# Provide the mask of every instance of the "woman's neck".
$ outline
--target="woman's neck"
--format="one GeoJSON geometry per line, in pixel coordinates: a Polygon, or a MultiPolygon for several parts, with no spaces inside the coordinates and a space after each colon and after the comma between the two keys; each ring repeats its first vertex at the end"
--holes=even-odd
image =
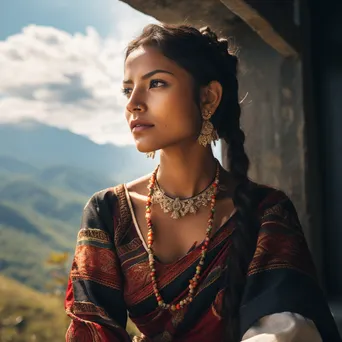
{"type": "Polygon", "coordinates": [[[187,198],[192,197],[205,189],[213,180],[215,176],[217,165],[215,158],[212,153],[212,149],[208,148],[196,153],[191,153],[191,151],[184,151],[181,153],[172,153],[169,151],[161,151],[160,156],[160,166],[157,175],[157,180],[161,188],[165,191],[167,195],[174,197],[187,198]]]}

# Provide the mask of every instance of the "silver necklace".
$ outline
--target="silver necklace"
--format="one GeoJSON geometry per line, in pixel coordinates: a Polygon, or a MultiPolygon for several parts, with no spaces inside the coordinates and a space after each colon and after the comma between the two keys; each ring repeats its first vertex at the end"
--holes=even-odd
{"type": "MultiPolygon", "coordinates": [[[[215,192],[214,179],[208,186],[208,187],[198,194],[190,198],[182,199],[178,197],[174,198],[167,195],[163,189],[161,189],[156,179],[151,201],[152,199],[152,204],[159,204],[164,213],[171,213],[171,218],[176,219],[183,217],[189,213],[194,214],[198,211],[201,206],[207,206],[215,192]]],[[[219,164],[217,160],[217,166],[216,175],[219,171],[219,164]]]]}

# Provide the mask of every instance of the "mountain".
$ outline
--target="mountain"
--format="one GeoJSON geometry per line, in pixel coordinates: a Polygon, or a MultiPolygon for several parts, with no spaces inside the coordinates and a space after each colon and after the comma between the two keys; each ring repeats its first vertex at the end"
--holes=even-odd
{"type": "Polygon", "coordinates": [[[37,169],[31,165],[5,155],[0,155],[0,172],[5,172],[21,174],[32,174],[38,171],[37,170],[37,169]]]}
{"type": "MultiPolygon", "coordinates": [[[[152,171],[157,164],[156,160],[151,160],[146,158],[145,154],[139,153],[134,146],[118,146],[111,144],[99,145],[87,138],[73,133],[67,130],[49,126],[33,121],[26,121],[21,123],[11,124],[0,124],[0,171],[4,168],[3,164],[11,170],[16,170],[20,169],[20,163],[26,163],[30,165],[34,168],[45,168],[59,166],[74,167],[105,176],[118,182],[125,182],[141,176],[152,171]],[[7,157],[13,157],[17,160],[19,164],[10,165],[9,161],[5,161],[7,157]]],[[[26,174],[30,172],[28,169],[26,174]]]]}
{"type": "MultiPolygon", "coordinates": [[[[0,156],[0,185],[3,183],[11,187],[11,193],[13,196],[13,190],[19,197],[27,194],[31,195],[33,191],[37,191],[37,189],[31,189],[32,183],[32,179],[42,187],[49,186],[53,186],[58,188],[62,188],[74,191],[83,195],[89,196],[95,192],[114,185],[118,183],[118,181],[112,178],[107,177],[102,174],[72,166],[62,165],[51,166],[51,167],[41,169],[41,168],[34,167],[28,163],[20,161],[12,157],[6,156],[0,156]],[[15,184],[8,184],[10,176],[12,182],[15,178],[15,184]]],[[[0,193],[0,199],[4,196],[6,196],[7,189],[5,187],[0,193]]]]}
{"type": "Polygon", "coordinates": [[[88,195],[105,188],[112,186],[119,182],[102,175],[94,172],[71,166],[60,165],[46,168],[37,175],[37,180],[41,181],[42,184],[49,185],[53,184],[54,186],[65,187],[72,190],[85,195],[88,195]]]}
{"type": "MultiPolygon", "coordinates": [[[[57,193],[57,189],[51,186],[42,185],[41,183],[37,183],[34,178],[18,179],[14,178],[13,180],[8,182],[0,188],[0,199],[5,203],[11,202],[19,206],[21,205],[31,209],[39,214],[67,222],[75,223],[75,214],[78,219],[83,207],[83,205],[86,200],[93,192],[91,190],[85,193],[81,192],[74,194],[67,193],[67,189],[60,191],[61,194],[57,193]],[[70,198],[70,194],[75,198],[70,198]]],[[[14,219],[10,219],[8,223],[14,223],[14,219]]],[[[2,219],[0,211],[0,224],[2,219]]]]}

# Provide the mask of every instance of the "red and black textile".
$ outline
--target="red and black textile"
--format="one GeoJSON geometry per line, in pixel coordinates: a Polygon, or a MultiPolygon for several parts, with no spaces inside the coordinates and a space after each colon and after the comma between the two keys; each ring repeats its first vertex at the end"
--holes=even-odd
{"type": "MultiPolygon", "coordinates": [[[[222,341],[223,321],[220,314],[223,295],[223,274],[230,271],[225,268],[225,261],[229,255],[231,242],[234,237],[235,221],[234,215],[216,231],[210,242],[197,293],[192,303],[181,310],[175,312],[159,309],[154,294],[149,273],[148,255],[134,223],[123,185],[121,185],[98,192],[91,197],[84,210],[66,295],[65,304],[66,311],[72,320],[66,335],[66,342],[77,341],[125,342],[131,340],[126,331],[127,313],[144,336],[143,341],[158,342],[192,342],[222,341]]],[[[341,341],[337,329],[322,291],[317,284],[314,267],[296,212],[289,198],[282,191],[263,187],[264,198],[257,207],[261,225],[255,254],[248,271],[247,282],[240,310],[241,336],[263,316],[286,311],[298,313],[314,321],[324,341],[335,342],[341,341]]],[[[176,302],[187,294],[189,281],[195,272],[201,253],[201,244],[197,244],[185,255],[174,263],[166,264],[156,261],[156,268],[161,296],[168,303],[176,302]]]]}

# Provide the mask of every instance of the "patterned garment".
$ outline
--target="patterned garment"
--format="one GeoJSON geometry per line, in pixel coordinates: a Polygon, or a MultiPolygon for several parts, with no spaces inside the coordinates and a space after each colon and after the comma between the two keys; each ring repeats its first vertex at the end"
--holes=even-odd
{"type": "MultiPolygon", "coordinates": [[[[68,285],[65,302],[66,312],[72,320],[66,335],[66,342],[77,341],[126,342],[131,340],[125,329],[127,320],[127,312],[142,334],[132,341],[163,342],[195,342],[222,341],[223,321],[220,314],[223,296],[223,276],[226,271],[224,267],[236,224],[234,215],[216,231],[210,242],[197,293],[192,303],[181,310],[175,312],[159,309],[154,294],[149,274],[148,254],[132,218],[131,205],[124,186],[119,186],[101,191],[93,195],[85,207],[68,285]]],[[[247,275],[247,281],[240,311],[241,329],[241,336],[262,317],[275,313],[287,311],[297,313],[313,321],[322,337],[323,341],[336,342],[340,341],[336,326],[322,292],[317,283],[313,263],[295,210],[289,198],[282,191],[259,186],[260,198],[258,209],[261,225],[256,250],[247,275]]],[[[201,243],[191,249],[185,256],[173,263],[167,264],[156,261],[156,267],[161,295],[167,303],[177,302],[187,295],[189,279],[193,276],[201,254],[201,243]]]]}

